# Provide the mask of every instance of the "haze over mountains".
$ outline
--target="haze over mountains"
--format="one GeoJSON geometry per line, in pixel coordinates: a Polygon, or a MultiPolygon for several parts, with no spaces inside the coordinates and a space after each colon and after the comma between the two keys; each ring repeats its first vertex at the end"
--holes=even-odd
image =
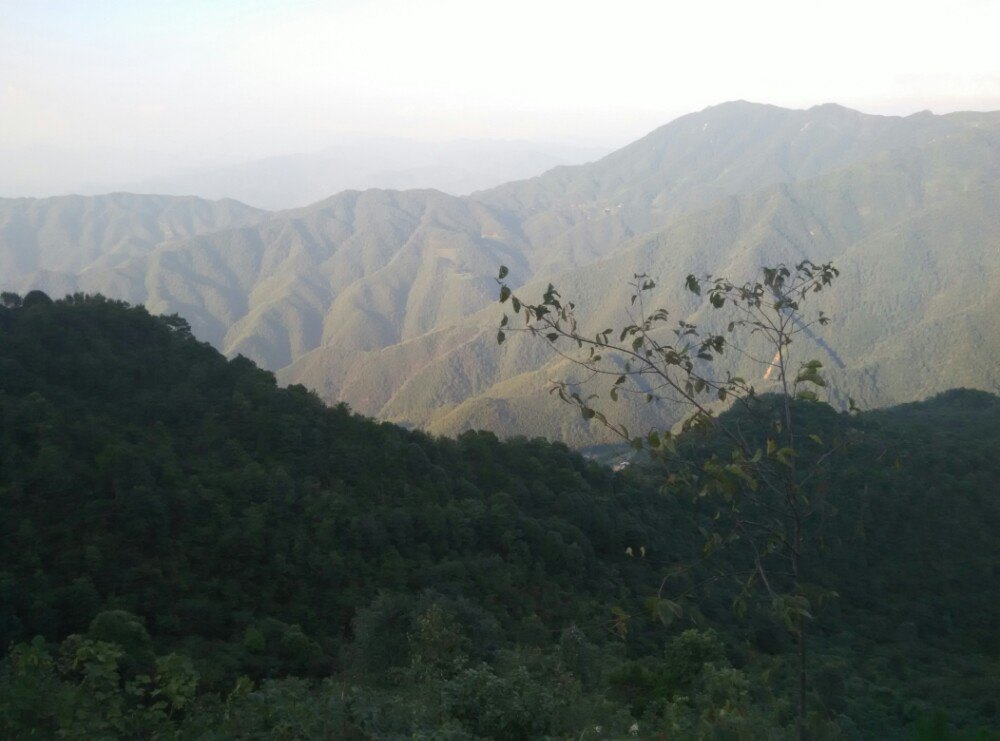
{"type": "Polygon", "coordinates": [[[235,199],[259,208],[278,209],[301,207],[344,190],[434,188],[457,196],[540,174],[555,166],[593,161],[611,151],[610,147],[576,146],[527,141],[471,140],[424,142],[399,138],[347,137],[321,150],[248,159],[226,159],[216,164],[186,165],[161,161],[141,168],[137,163],[149,159],[149,153],[43,151],[28,153],[0,149],[0,171],[6,173],[0,185],[0,196],[53,195],[65,193],[100,194],[116,191],[195,196],[208,199],[235,199]]]}
{"type": "MultiPolygon", "coordinates": [[[[435,190],[342,192],[303,208],[269,213],[232,201],[130,195],[0,200],[0,287],[24,292],[36,287],[56,296],[75,291],[98,292],[188,318],[196,335],[230,354],[241,353],[275,371],[285,383],[302,383],[367,414],[449,435],[469,427],[543,435],[582,444],[595,442],[595,433],[561,410],[547,393],[548,379],[566,377],[571,370],[538,343],[515,338],[498,349],[495,273],[503,263],[524,295],[538,294],[550,280],[575,301],[597,329],[621,324],[630,276],[647,272],[659,281],[657,302],[683,314],[698,307],[680,295],[685,274],[706,271],[747,279],[760,264],[802,259],[833,260],[843,272],[842,281],[819,305],[835,319],[824,334],[837,357],[827,357],[836,396],[851,394],[871,406],[917,399],[954,386],[1000,389],[1000,113],[917,114],[906,118],[870,116],[829,104],[802,111],[735,101],[682,117],[594,163],[568,167],[459,198],[435,190]]],[[[670,410],[652,410],[639,424],[670,417],[670,410]]]]}

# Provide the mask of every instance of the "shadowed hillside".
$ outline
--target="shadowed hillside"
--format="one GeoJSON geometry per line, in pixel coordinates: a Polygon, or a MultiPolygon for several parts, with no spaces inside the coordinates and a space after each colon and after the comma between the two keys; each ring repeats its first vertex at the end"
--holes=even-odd
{"type": "MultiPolygon", "coordinates": [[[[715,527],[710,508],[682,485],[663,486],[665,470],[652,464],[621,475],[542,439],[501,442],[487,432],[438,439],[327,407],[302,387],[276,388],[274,377],[244,359],[228,360],[190,336],[186,323],[95,297],[53,302],[38,292],[0,307],[0,637],[0,731],[6,736],[354,737],[450,734],[453,738],[561,736],[623,737],[632,729],[690,737],[723,731],[735,737],[791,736],[792,645],[765,601],[742,615],[733,608],[738,586],[711,577],[739,562],[737,554],[706,556],[702,533],[715,527]],[[681,616],[664,624],[647,607],[668,573],[684,565],[695,594],[681,616]]],[[[997,728],[996,640],[998,502],[995,495],[1000,399],[961,389],[921,403],[850,417],[815,402],[796,407],[799,424],[848,446],[823,479],[823,495],[834,504],[810,553],[811,580],[838,593],[811,622],[810,726],[817,737],[909,738],[928,728],[997,728]]],[[[713,439],[696,437],[686,444],[695,459],[713,450],[713,439]]]]}

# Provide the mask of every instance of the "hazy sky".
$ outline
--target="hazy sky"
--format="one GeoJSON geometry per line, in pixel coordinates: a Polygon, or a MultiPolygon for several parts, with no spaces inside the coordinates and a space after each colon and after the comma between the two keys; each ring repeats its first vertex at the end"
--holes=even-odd
{"type": "Polygon", "coordinates": [[[621,145],[681,114],[736,98],[800,108],[832,100],[871,113],[1000,109],[1000,0],[822,0],[653,1],[521,0],[330,0],[326,2],[245,0],[144,2],[140,0],[0,0],[0,149],[62,150],[71,154],[111,149],[143,152],[149,163],[190,162],[315,149],[347,133],[422,139],[489,138],[544,140],[583,144],[621,145]]]}

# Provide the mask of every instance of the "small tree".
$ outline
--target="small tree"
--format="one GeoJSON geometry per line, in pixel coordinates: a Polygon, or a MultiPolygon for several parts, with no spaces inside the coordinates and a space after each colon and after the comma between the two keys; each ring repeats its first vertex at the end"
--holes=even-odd
{"type": "MultiPolygon", "coordinates": [[[[838,446],[825,443],[819,435],[800,428],[797,406],[819,402],[817,392],[826,386],[819,359],[793,359],[792,342],[830,321],[822,312],[806,315],[806,300],[830,286],[839,273],[834,266],[805,260],[791,268],[781,264],[763,268],[757,279],[740,284],[721,277],[687,275],[686,290],[705,297],[714,312],[706,326],[672,318],[666,308],[646,309],[655,282],[647,275],[634,275],[626,325],[591,333],[580,327],[576,306],[550,285],[537,304],[516,297],[507,283],[507,267],[499,269],[500,302],[513,308],[514,316],[503,315],[496,340],[502,344],[508,332],[525,332],[549,342],[555,352],[587,371],[584,381],[555,381],[552,390],[563,401],[578,408],[584,419],[596,422],[637,449],[646,449],[669,460],[668,488],[693,487],[697,497],[711,504],[716,528],[705,532],[707,553],[721,546],[743,544],[748,555],[747,570],[735,573],[742,587],[733,604],[745,611],[747,594],[761,589],[795,637],[798,657],[798,731],[805,738],[807,706],[807,658],[806,625],[813,604],[831,595],[805,580],[805,555],[823,502],[816,495],[823,467],[838,446]],[[679,431],[705,430],[726,443],[727,453],[695,454],[669,429],[651,429],[639,437],[599,408],[602,398],[614,404],[621,399],[668,403],[683,413],[679,431]],[[772,395],[760,398],[754,385],[719,362],[730,355],[760,371],[772,395]],[[719,417],[718,411],[735,406],[742,412],[719,417]]],[[[667,578],[649,605],[667,623],[685,610],[677,595],[664,596],[667,578]]]]}
{"type": "Polygon", "coordinates": [[[5,292],[0,292],[0,306],[10,309],[20,308],[23,302],[22,297],[16,293],[3,291],[5,292]]]}

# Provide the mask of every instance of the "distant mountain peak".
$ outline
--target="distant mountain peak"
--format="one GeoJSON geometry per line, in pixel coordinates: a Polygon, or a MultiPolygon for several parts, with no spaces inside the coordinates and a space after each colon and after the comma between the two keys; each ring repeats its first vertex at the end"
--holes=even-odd
{"type": "Polygon", "coordinates": [[[807,109],[808,111],[849,113],[856,114],[861,113],[858,111],[834,102],[828,102],[826,103],[818,104],[807,109]]]}

